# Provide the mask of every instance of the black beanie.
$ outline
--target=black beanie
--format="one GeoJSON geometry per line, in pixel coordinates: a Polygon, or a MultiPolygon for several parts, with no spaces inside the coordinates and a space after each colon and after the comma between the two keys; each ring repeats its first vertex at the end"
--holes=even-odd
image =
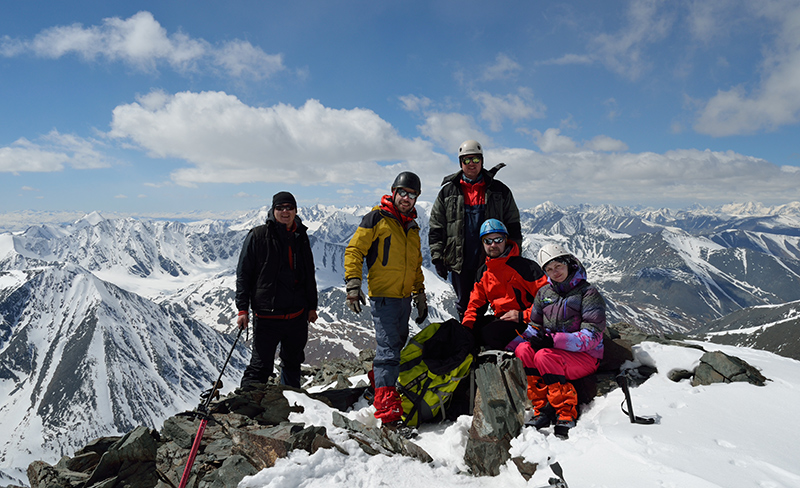
{"type": "Polygon", "coordinates": [[[295,198],[290,192],[282,191],[277,193],[273,196],[272,205],[273,209],[274,208],[279,205],[286,204],[290,204],[296,208],[297,206],[295,198]]]}

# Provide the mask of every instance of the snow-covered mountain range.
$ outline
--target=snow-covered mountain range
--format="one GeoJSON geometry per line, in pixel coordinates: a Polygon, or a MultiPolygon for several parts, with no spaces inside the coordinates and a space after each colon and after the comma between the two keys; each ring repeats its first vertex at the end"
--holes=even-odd
{"type": "MultiPolygon", "coordinates": [[[[33,459],[53,460],[97,436],[121,433],[138,424],[158,426],[170,414],[196,406],[200,392],[210,386],[233,343],[233,291],[236,261],[247,230],[264,222],[268,209],[261,208],[235,219],[188,222],[104,217],[95,212],[67,225],[40,224],[0,235],[0,469],[20,480],[21,472],[33,459]]],[[[560,242],[579,256],[608,301],[611,322],[627,321],[653,332],[702,332],[749,307],[771,310],[776,306],[800,299],[800,203],[768,208],[755,204],[678,211],[597,206],[561,207],[548,203],[523,211],[524,255],[533,259],[546,242],[560,242]]],[[[343,250],[368,207],[337,208],[319,205],[298,210],[309,229],[316,264],[321,318],[313,325],[307,353],[308,362],[351,355],[374,344],[369,310],[357,317],[344,305],[343,250]]],[[[452,289],[431,270],[427,242],[429,204],[419,202],[430,321],[454,316],[452,289]]],[[[249,355],[245,344],[238,344],[225,378],[226,391],[236,385],[249,355]]],[[[723,328],[739,328],[735,319],[723,328]]]]}

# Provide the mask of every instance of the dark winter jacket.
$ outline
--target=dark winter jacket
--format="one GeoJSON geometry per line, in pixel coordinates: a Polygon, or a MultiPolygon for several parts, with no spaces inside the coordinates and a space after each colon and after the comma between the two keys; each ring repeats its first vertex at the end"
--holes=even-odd
{"type": "MultiPolygon", "coordinates": [[[[463,191],[460,183],[463,171],[458,172],[443,179],[443,185],[432,207],[430,219],[429,242],[432,261],[442,260],[448,269],[458,273],[464,269],[465,231],[465,203],[463,191]]],[[[500,220],[508,229],[510,238],[521,248],[522,240],[519,211],[509,188],[493,176],[505,165],[501,163],[490,170],[481,170],[481,176],[486,181],[484,220],[492,218],[500,220]]],[[[473,233],[477,235],[477,228],[473,233]]]]}
{"type": "Polygon", "coordinates": [[[553,283],[549,281],[538,292],[532,305],[530,317],[531,323],[543,326],[546,333],[552,336],[555,348],[576,352],[585,352],[598,359],[603,358],[603,332],[606,326],[606,308],[604,300],[598,289],[586,281],[586,272],[581,264],[579,269],[571,274],[565,283],[553,283]]]}
{"type": "Polygon", "coordinates": [[[287,231],[286,227],[274,220],[274,212],[270,208],[269,217],[265,224],[251,229],[244,241],[237,268],[236,291],[236,306],[239,311],[247,311],[250,307],[256,315],[271,316],[295,313],[302,310],[317,310],[317,290],[315,276],[315,267],[306,227],[302,223],[299,217],[295,217],[295,225],[293,231],[287,231]]]}
{"type": "Polygon", "coordinates": [[[471,293],[468,307],[464,315],[463,324],[471,329],[479,315],[483,315],[487,305],[491,305],[494,314],[497,318],[512,310],[519,310],[523,321],[528,324],[530,317],[530,308],[539,288],[547,283],[547,279],[540,267],[536,262],[520,256],[519,248],[513,241],[509,241],[510,248],[505,255],[494,258],[486,257],[486,263],[478,270],[477,281],[471,293]]]}

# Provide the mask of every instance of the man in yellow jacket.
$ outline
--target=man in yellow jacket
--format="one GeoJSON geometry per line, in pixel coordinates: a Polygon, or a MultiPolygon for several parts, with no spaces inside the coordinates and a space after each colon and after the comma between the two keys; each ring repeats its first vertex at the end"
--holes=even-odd
{"type": "Polygon", "coordinates": [[[368,290],[376,334],[377,348],[373,366],[375,390],[374,405],[376,409],[375,416],[385,424],[399,424],[403,414],[401,400],[396,388],[399,371],[400,353],[407,340],[409,332],[409,321],[413,302],[418,312],[417,323],[422,324],[428,313],[423,281],[419,227],[415,219],[417,215],[415,208],[416,200],[421,191],[421,181],[415,173],[402,172],[393,181],[391,195],[384,195],[379,205],[365,215],[345,251],[345,276],[348,306],[354,313],[360,313],[362,304],[366,303],[361,287],[363,263],[366,258],[368,273],[368,290]]]}

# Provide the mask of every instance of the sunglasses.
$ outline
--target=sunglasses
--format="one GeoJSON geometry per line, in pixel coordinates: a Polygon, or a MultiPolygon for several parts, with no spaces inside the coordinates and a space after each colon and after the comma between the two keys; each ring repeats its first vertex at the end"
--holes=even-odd
{"type": "Polygon", "coordinates": [[[491,245],[492,243],[496,243],[498,244],[503,242],[507,239],[506,238],[505,236],[498,236],[500,237],[490,238],[489,237],[483,238],[483,243],[487,245],[491,245]]]}
{"type": "Polygon", "coordinates": [[[291,211],[296,209],[296,207],[291,205],[278,205],[280,206],[276,206],[275,209],[277,211],[291,211]]]}
{"type": "Polygon", "coordinates": [[[472,157],[471,158],[467,156],[468,157],[463,157],[461,160],[461,164],[466,164],[464,165],[471,164],[479,164],[482,162],[482,158],[478,156],[472,157]]]}
{"type": "Polygon", "coordinates": [[[399,196],[403,197],[407,197],[412,200],[416,200],[418,196],[416,193],[407,191],[403,189],[397,189],[396,191],[399,196]]]}

